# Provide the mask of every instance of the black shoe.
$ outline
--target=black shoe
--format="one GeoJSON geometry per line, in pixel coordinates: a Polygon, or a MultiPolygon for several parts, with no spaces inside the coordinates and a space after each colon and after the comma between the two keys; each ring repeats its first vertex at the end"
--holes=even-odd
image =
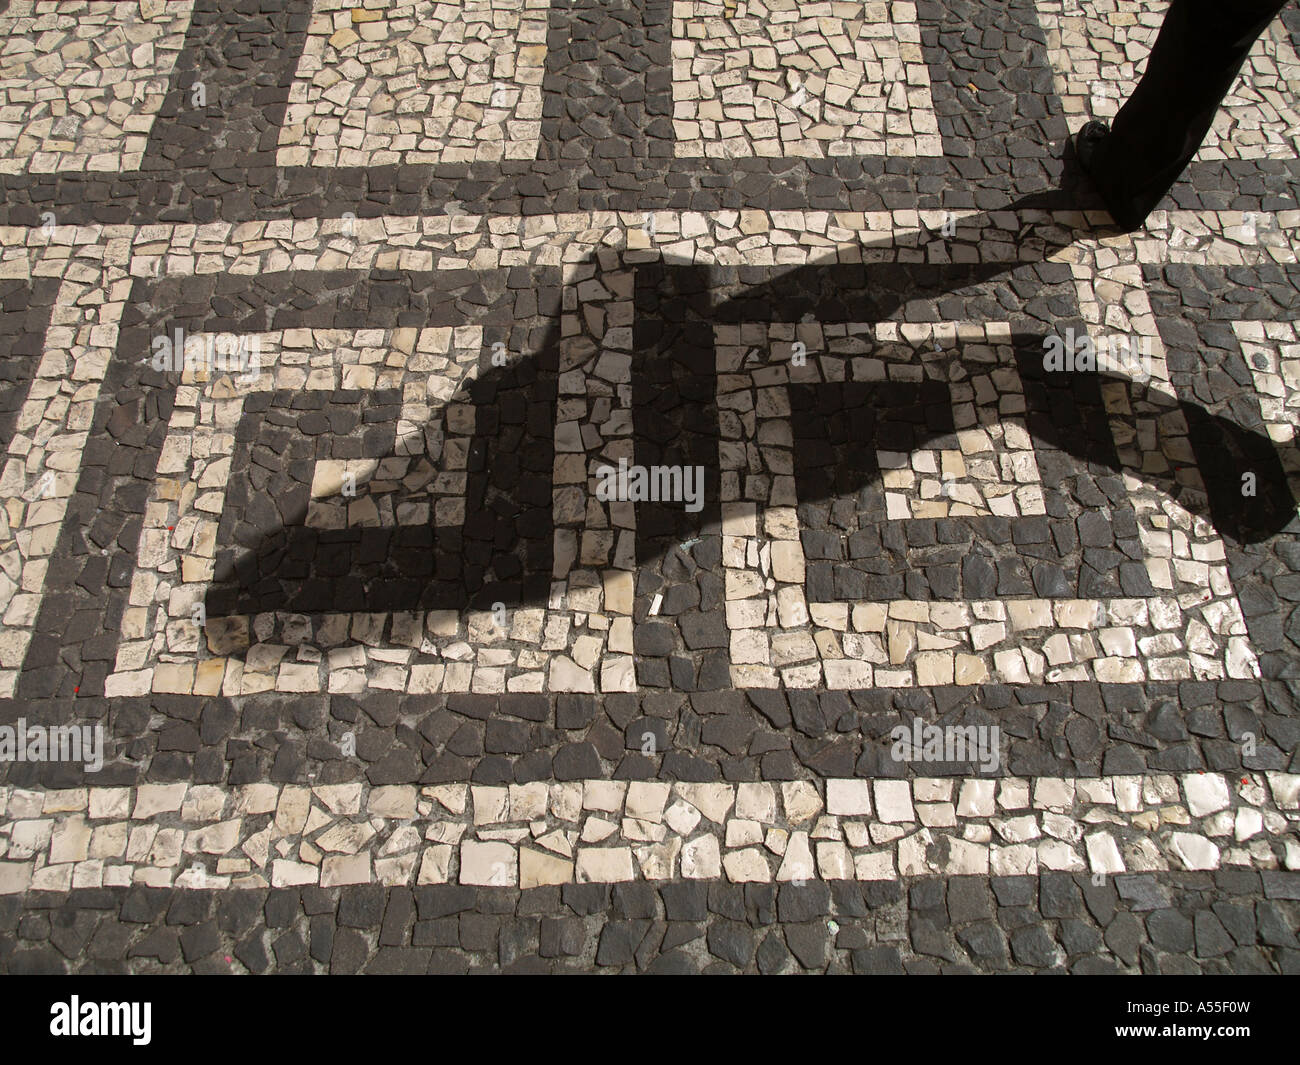
{"type": "Polygon", "coordinates": [[[1137,217],[1132,210],[1122,207],[1114,193],[1107,185],[1103,175],[1096,168],[1098,149],[1110,135],[1109,125],[1098,120],[1090,120],[1076,134],[1074,140],[1075,153],[1082,168],[1089,178],[1118,227],[1127,233],[1141,228],[1146,216],[1137,217]]]}
{"type": "Polygon", "coordinates": [[[1110,131],[1107,123],[1097,120],[1090,120],[1076,134],[1074,142],[1076,154],[1085,172],[1095,181],[1093,166],[1098,145],[1109,135],[1110,131]]]}

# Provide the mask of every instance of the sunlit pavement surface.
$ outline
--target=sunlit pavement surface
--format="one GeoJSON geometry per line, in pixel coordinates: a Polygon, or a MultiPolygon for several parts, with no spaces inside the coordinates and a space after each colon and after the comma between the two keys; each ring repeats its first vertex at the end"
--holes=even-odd
{"type": "Polygon", "coordinates": [[[1072,162],[1068,137],[1090,117],[1112,117],[1139,75],[1165,6],[1118,0],[910,3],[221,0],[60,3],[9,1],[0,28],[0,970],[11,972],[996,972],[1294,972],[1300,969],[1300,611],[1300,343],[1299,14],[1290,8],[1260,41],[1193,165],[1143,231],[1120,235],[1072,162]]]}

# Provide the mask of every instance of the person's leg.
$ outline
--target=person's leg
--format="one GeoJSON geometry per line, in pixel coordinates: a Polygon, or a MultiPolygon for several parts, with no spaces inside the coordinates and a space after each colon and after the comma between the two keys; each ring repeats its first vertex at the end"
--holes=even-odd
{"type": "Polygon", "coordinates": [[[1281,9],[1287,0],[1173,0],[1136,89],[1116,116],[1110,134],[1097,143],[1088,169],[1117,221],[1126,228],[1136,228],[1156,206],[1195,155],[1253,45],[1281,9]]]}

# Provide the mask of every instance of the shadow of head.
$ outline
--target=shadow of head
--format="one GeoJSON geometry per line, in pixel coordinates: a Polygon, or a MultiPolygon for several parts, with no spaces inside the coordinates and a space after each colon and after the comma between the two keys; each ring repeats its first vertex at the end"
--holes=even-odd
{"type": "MultiPolygon", "coordinates": [[[[799,324],[873,327],[916,307],[932,322],[979,307],[990,321],[1009,314],[985,285],[1022,266],[1047,263],[1072,244],[1099,231],[1066,228],[1050,210],[1065,206],[1048,195],[1021,200],[1001,212],[962,221],[953,246],[967,248],[969,261],[927,262],[926,249],[945,235],[917,232],[915,262],[898,260],[893,243],[863,249],[863,263],[804,264],[783,272],[651,261],[616,268],[634,277],[632,344],[619,374],[605,371],[596,337],[603,322],[570,297],[531,353],[498,361],[485,349],[477,371],[461,379],[450,402],[432,412],[420,447],[398,446],[395,426],[402,396],[378,393],[362,396],[360,421],[367,429],[366,455],[356,465],[344,522],[312,522],[312,454],[282,459],[300,469],[278,512],[290,517],[226,537],[205,606],[210,617],[271,612],[317,613],[487,609],[546,604],[554,577],[578,568],[659,559],[717,525],[720,513],[722,421],[742,413],[719,408],[718,332],[730,326],[799,324]],[[698,498],[635,497],[635,530],[590,504],[587,489],[600,469],[616,470],[614,441],[636,442],[621,455],[647,471],[699,472],[698,498]],[[979,245],[961,245],[961,231],[983,233],[988,222],[1012,228],[1014,256],[982,262],[979,245]],[[470,410],[472,429],[457,434],[456,419],[470,410]]],[[[1098,476],[1136,475],[1237,543],[1267,539],[1295,518],[1295,504],[1274,442],[1127,374],[1045,369],[1043,332],[1021,329],[1001,339],[1023,382],[1025,408],[1007,417],[1023,424],[1035,444],[1098,476]],[[1121,463],[1110,428],[1118,385],[1129,409],[1184,414],[1196,462],[1121,463]]],[[[792,373],[788,390],[794,493],[799,504],[847,498],[885,519],[879,453],[953,448],[958,427],[948,383],[920,373],[879,381],[811,380],[792,373]]],[[[232,470],[228,497],[252,505],[257,489],[247,463],[232,470]]],[[[945,353],[951,381],[980,372],[958,341],[945,353]]],[[[918,363],[918,347],[898,339],[878,344],[896,364],[918,363]]],[[[760,344],[735,371],[748,374],[776,365],[760,344]]],[[[602,292],[600,263],[585,272],[602,292]]]]}

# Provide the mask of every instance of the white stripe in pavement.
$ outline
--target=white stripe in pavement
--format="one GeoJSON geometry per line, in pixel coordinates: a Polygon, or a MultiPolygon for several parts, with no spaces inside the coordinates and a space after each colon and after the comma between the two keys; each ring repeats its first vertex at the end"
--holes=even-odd
{"type": "Polygon", "coordinates": [[[588,781],[515,785],[254,785],[226,787],[182,783],[45,791],[0,787],[0,893],[138,884],[191,889],[446,883],[531,887],[549,884],[681,879],[774,882],[849,879],[872,881],[934,875],[1035,875],[1051,870],[1105,876],[1123,873],[1227,868],[1300,869],[1300,774],[1245,772],[1075,778],[952,777],[743,784],[588,781]]]}

